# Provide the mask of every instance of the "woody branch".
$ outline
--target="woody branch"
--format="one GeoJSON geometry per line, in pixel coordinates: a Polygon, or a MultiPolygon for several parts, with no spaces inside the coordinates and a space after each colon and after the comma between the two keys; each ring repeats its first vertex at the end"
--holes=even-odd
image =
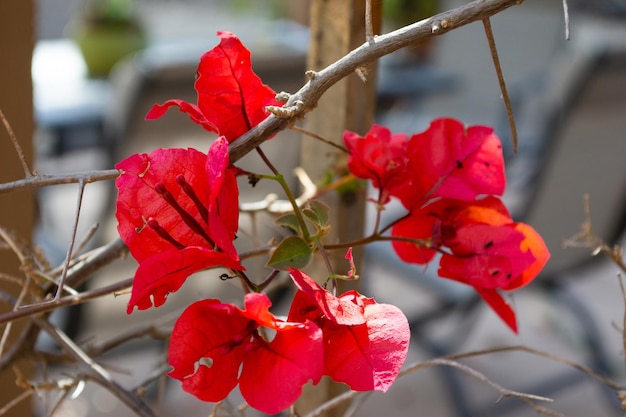
{"type": "Polygon", "coordinates": [[[258,125],[231,143],[229,147],[231,164],[236,162],[270,137],[283,130],[307,113],[315,108],[320,97],[332,86],[365,65],[415,42],[443,34],[473,22],[482,21],[512,6],[521,4],[524,0],[476,0],[467,4],[420,21],[383,35],[377,36],[363,44],[339,60],[318,72],[308,72],[309,80],[300,90],[290,96],[282,109],[293,109],[293,112],[282,112],[289,117],[278,116],[273,114],[258,125]]]}

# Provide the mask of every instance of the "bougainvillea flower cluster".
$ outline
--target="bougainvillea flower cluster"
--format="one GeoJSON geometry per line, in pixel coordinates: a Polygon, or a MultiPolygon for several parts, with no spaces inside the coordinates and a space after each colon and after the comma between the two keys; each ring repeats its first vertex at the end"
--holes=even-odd
{"type": "Polygon", "coordinates": [[[175,368],[169,375],[183,382],[183,389],[206,401],[219,401],[226,397],[237,384],[243,397],[252,407],[270,414],[277,413],[294,403],[301,394],[302,386],[310,380],[316,384],[324,374],[345,383],[353,389],[364,391],[376,389],[384,392],[390,387],[407,355],[409,338],[408,321],[397,307],[381,304],[352,291],[337,298],[299,270],[291,270],[291,276],[299,289],[296,295],[287,321],[279,320],[269,312],[270,302],[265,294],[250,293],[245,296],[245,310],[216,300],[205,300],[194,303],[183,312],[173,329],[170,348],[170,364],[175,368]],[[261,335],[269,330],[275,334],[270,342],[261,335]]]}
{"type": "Polygon", "coordinates": [[[437,253],[442,253],[438,275],[470,285],[474,288],[513,331],[517,332],[517,324],[514,312],[498,291],[518,289],[532,281],[547,262],[549,254],[545,244],[537,232],[526,224],[514,222],[505,206],[497,197],[503,194],[506,184],[503,158],[500,140],[489,127],[481,126],[464,127],[461,122],[448,118],[433,120],[427,130],[411,136],[393,133],[385,127],[376,125],[363,137],[351,132],[345,132],[344,141],[349,150],[348,167],[355,176],[370,180],[379,191],[378,204],[386,204],[391,197],[398,198],[409,212],[407,216],[395,223],[390,234],[397,239],[392,243],[396,253],[405,262],[423,264],[430,262],[437,253]]]}
{"type": "MultiPolygon", "coordinates": [[[[116,214],[120,236],[138,262],[127,312],[161,306],[195,272],[216,267],[228,269],[227,277],[240,277],[246,289],[241,307],[213,298],[196,301],[187,307],[173,326],[169,350],[170,376],[181,381],[183,389],[205,401],[217,402],[226,398],[236,387],[250,406],[272,415],[294,404],[306,382],[318,383],[324,375],[359,391],[388,391],[399,373],[408,353],[410,334],[407,319],[398,308],[351,291],[337,296],[288,262],[267,263],[288,271],[296,289],[287,318],[279,318],[270,312],[271,302],[254,277],[248,277],[234,244],[239,220],[239,194],[236,177],[241,172],[229,163],[228,144],[265,119],[267,105],[278,105],[274,92],[253,73],[249,53],[233,33],[219,32],[220,44],[202,56],[195,85],[198,96],[197,105],[174,99],[154,106],[146,118],[159,118],[174,105],[204,128],[219,135],[205,152],[193,149],[158,149],[148,154],[134,154],[118,163],[116,214]]],[[[394,134],[382,126],[376,126],[364,137],[347,131],[344,139],[349,150],[348,167],[355,176],[371,180],[380,191],[378,208],[397,197],[410,212],[391,227],[394,248],[403,261],[422,264],[429,262],[437,252],[442,252],[439,272],[442,276],[472,285],[512,329],[516,330],[515,314],[497,291],[517,289],[533,280],[549,256],[539,235],[527,225],[513,222],[505,207],[496,196],[504,192],[505,183],[500,142],[487,127],[464,128],[460,122],[450,119],[435,120],[428,131],[414,135],[394,134]]],[[[298,215],[291,214],[294,235],[282,241],[297,240],[296,251],[304,249],[308,258],[327,231],[325,205],[310,200],[298,215]],[[323,234],[303,233],[306,216],[323,234]]],[[[349,270],[345,276],[330,273],[319,280],[357,277],[351,248],[346,245],[349,270]]],[[[290,259],[289,245],[282,245],[281,258],[290,259]]]]}

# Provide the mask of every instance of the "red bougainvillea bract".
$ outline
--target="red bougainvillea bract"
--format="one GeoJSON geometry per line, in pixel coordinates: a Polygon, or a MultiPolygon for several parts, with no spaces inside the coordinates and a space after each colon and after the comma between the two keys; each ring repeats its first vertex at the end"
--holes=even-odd
{"type": "Polygon", "coordinates": [[[490,128],[482,126],[465,127],[456,119],[444,118],[434,120],[426,131],[411,136],[391,133],[386,127],[374,126],[363,138],[350,131],[345,133],[344,140],[350,152],[348,165],[355,176],[371,180],[380,193],[379,204],[386,204],[390,196],[398,198],[410,213],[394,225],[390,235],[399,239],[391,243],[399,257],[405,262],[423,264],[430,262],[437,253],[441,253],[439,276],[471,285],[513,331],[517,333],[517,322],[514,312],[498,291],[517,289],[533,280],[548,260],[549,254],[544,242],[536,231],[526,224],[514,222],[507,210],[497,196],[502,195],[506,184],[501,144],[490,128]]]}

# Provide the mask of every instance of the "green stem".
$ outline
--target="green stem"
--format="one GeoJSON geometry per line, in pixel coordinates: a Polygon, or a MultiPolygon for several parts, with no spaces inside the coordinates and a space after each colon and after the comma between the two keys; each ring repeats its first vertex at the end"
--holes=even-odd
{"type": "Polygon", "coordinates": [[[292,206],[298,222],[302,231],[304,240],[310,243],[311,239],[305,220],[299,207],[296,201],[296,198],[286,182],[283,175],[277,170],[261,149],[257,146],[256,151],[267,166],[273,172],[274,176],[261,175],[260,178],[272,179],[278,182],[285,193],[292,206]]]}

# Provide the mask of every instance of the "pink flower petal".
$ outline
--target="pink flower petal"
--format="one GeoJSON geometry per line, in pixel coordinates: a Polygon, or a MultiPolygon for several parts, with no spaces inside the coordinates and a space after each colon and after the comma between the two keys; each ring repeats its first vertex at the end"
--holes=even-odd
{"type": "Polygon", "coordinates": [[[365,307],[366,323],[355,326],[342,326],[327,322],[323,328],[324,336],[326,341],[325,358],[325,373],[338,382],[346,383],[352,390],[365,391],[372,390],[387,391],[397,376],[407,356],[410,337],[410,331],[407,319],[397,307],[385,304],[370,304],[365,307]]]}
{"type": "Polygon", "coordinates": [[[224,252],[216,252],[200,247],[188,247],[181,250],[175,249],[170,249],[146,259],[140,263],[134,278],[131,296],[127,308],[127,313],[131,314],[135,306],[140,310],[144,310],[153,306],[158,307],[164,304],[169,293],[177,291],[191,274],[206,269],[221,266],[237,270],[244,269],[239,260],[224,252]]]}
{"type": "Polygon", "coordinates": [[[246,354],[239,382],[242,395],[249,405],[256,409],[268,414],[276,414],[290,406],[300,397],[303,385],[311,380],[315,383],[319,382],[324,370],[323,354],[324,350],[322,332],[316,324],[308,322],[300,326],[281,329],[270,343],[259,343],[253,346],[246,354]]]}
{"type": "Polygon", "coordinates": [[[202,400],[214,402],[223,400],[237,384],[239,377],[239,369],[245,354],[245,345],[242,338],[249,330],[250,320],[243,316],[236,306],[222,304],[217,300],[203,300],[190,305],[177,320],[172,332],[169,349],[169,364],[174,368],[168,375],[183,382],[183,389],[202,400]]]}

